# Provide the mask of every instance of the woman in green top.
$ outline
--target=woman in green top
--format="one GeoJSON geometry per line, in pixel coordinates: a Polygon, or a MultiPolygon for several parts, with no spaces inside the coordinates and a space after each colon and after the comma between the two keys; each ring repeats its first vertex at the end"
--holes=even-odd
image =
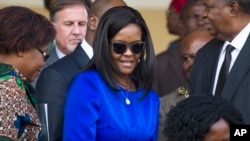
{"type": "Polygon", "coordinates": [[[41,67],[46,63],[44,61],[48,55],[46,53],[48,44],[55,38],[55,31],[52,24],[43,16],[23,7],[13,6],[0,9],[0,85],[0,140],[24,140],[33,141],[42,139],[41,126],[35,107],[36,103],[35,95],[35,91],[29,84],[38,74],[41,67]]]}

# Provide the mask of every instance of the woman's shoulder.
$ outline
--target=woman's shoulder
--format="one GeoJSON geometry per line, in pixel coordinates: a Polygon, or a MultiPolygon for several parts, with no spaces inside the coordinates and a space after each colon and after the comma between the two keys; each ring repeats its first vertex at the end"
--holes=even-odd
{"type": "Polygon", "coordinates": [[[104,83],[100,73],[97,70],[93,69],[89,69],[91,70],[86,70],[82,72],[81,72],[75,76],[72,80],[73,83],[78,83],[76,84],[82,85],[86,83],[89,84],[91,84],[104,83]]]}
{"type": "Polygon", "coordinates": [[[159,101],[159,96],[158,95],[154,90],[150,89],[147,95],[147,97],[148,97],[153,100],[159,101]]]}
{"type": "Polygon", "coordinates": [[[80,80],[87,79],[94,80],[102,78],[101,77],[100,73],[95,69],[91,69],[89,70],[85,70],[77,74],[74,78],[74,80],[80,80]]]}
{"type": "Polygon", "coordinates": [[[76,76],[78,77],[99,77],[100,75],[100,73],[95,69],[88,69],[90,70],[85,70],[81,72],[76,76]]]}

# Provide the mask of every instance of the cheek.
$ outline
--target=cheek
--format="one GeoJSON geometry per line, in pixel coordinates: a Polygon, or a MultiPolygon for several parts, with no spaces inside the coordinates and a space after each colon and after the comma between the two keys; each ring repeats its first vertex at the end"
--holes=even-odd
{"type": "Polygon", "coordinates": [[[29,66],[29,75],[28,73],[29,77],[29,80],[32,81],[38,76],[39,72],[44,65],[45,63],[42,61],[36,61],[36,62],[35,64],[35,60],[33,64],[32,62],[29,66]]]}
{"type": "Polygon", "coordinates": [[[82,29],[81,32],[83,37],[87,36],[86,35],[86,29],[82,29]]]}
{"type": "Polygon", "coordinates": [[[116,60],[117,60],[122,56],[119,54],[114,53],[111,49],[110,51],[111,59],[116,60]]]}
{"type": "Polygon", "coordinates": [[[33,58],[32,60],[28,62],[28,60],[26,65],[27,71],[26,71],[27,73],[27,78],[28,76],[27,80],[28,78],[31,82],[36,76],[37,78],[39,71],[45,64],[41,55],[39,55],[31,57],[33,58]]]}
{"type": "Polygon", "coordinates": [[[71,27],[65,26],[62,26],[58,27],[56,31],[57,31],[57,34],[56,34],[58,38],[60,38],[68,36],[71,32],[71,27]]]}
{"type": "Polygon", "coordinates": [[[135,59],[140,59],[140,58],[142,54],[143,53],[140,53],[135,55],[135,59]]]}
{"type": "Polygon", "coordinates": [[[186,72],[187,72],[190,65],[188,64],[190,63],[184,62],[182,65],[183,70],[186,72]]]}

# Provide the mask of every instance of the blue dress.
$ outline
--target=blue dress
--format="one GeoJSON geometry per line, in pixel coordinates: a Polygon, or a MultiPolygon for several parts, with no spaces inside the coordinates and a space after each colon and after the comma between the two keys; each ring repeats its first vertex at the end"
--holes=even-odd
{"type": "Polygon", "coordinates": [[[159,109],[159,99],[156,93],[151,90],[146,97],[142,98],[143,92],[141,89],[134,92],[129,92],[126,90],[114,90],[106,84],[97,70],[89,70],[79,74],[72,82],[67,93],[67,98],[65,106],[65,112],[63,140],[66,141],[157,141],[159,109]],[[123,94],[127,94],[128,93],[128,97],[131,102],[130,106],[125,104],[125,99],[123,94]]]}

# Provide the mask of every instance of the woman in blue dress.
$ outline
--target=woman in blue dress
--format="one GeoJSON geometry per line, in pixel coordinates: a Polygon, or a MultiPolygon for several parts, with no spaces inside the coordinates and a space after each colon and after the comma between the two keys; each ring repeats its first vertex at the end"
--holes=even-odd
{"type": "Polygon", "coordinates": [[[65,141],[83,141],[157,141],[159,99],[157,95],[151,88],[153,82],[155,62],[154,50],[150,34],[146,24],[139,12],[132,8],[125,6],[111,8],[103,15],[99,23],[96,33],[95,39],[93,44],[94,54],[93,58],[88,65],[86,70],[82,72],[73,79],[68,89],[65,108],[64,131],[63,137],[65,141]]]}

